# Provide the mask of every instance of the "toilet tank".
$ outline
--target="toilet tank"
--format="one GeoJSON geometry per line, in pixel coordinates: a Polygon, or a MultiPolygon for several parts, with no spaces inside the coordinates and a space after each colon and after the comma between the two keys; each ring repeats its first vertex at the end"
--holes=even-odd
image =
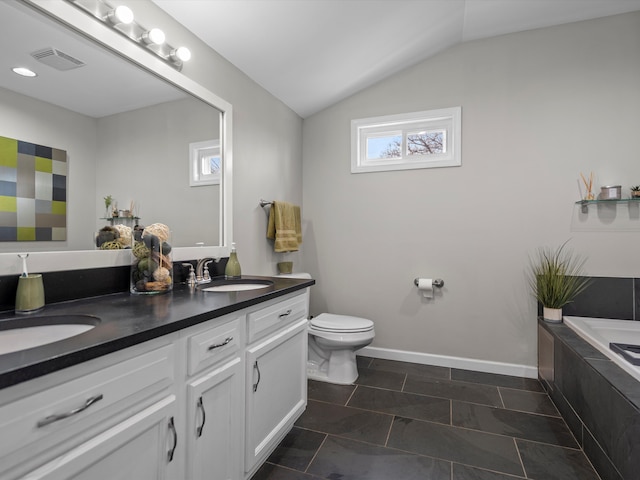
{"type": "Polygon", "coordinates": [[[310,274],[308,273],[301,272],[301,273],[281,274],[280,274],[276,276],[284,278],[301,279],[310,279],[312,278],[310,274]]]}

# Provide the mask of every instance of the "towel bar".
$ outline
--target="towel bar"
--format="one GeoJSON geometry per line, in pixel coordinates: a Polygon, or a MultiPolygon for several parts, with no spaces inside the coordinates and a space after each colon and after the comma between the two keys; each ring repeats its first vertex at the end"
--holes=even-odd
{"type": "Polygon", "coordinates": [[[268,201],[261,199],[259,203],[260,206],[264,208],[265,207],[269,205],[273,205],[274,202],[272,201],[268,201]]]}

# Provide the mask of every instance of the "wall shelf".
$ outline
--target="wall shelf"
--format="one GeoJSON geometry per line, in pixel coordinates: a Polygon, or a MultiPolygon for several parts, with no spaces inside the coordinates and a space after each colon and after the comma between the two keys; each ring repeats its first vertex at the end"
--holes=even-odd
{"type": "Polygon", "coordinates": [[[136,225],[140,219],[140,217],[103,217],[99,219],[108,221],[111,226],[118,224],[123,224],[132,227],[136,225]]]}
{"type": "Polygon", "coordinates": [[[635,198],[615,199],[607,199],[585,200],[580,200],[574,203],[577,205],[581,205],[581,210],[584,214],[588,213],[589,205],[602,205],[609,204],[607,205],[618,204],[640,204],[640,198],[634,197],[635,198]]]}

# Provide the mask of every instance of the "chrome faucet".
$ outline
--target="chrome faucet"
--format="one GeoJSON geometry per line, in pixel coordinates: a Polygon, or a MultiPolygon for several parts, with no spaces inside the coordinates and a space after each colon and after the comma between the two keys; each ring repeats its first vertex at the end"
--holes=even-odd
{"type": "Polygon", "coordinates": [[[215,259],[213,258],[207,257],[197,261],[196,270],[196,281],[198,284],[205,283],[209,283],[211,280],[211,278],[208,267],[209,264],[215,261],[216,263],[221,259],[217,258],[215,259]]]}

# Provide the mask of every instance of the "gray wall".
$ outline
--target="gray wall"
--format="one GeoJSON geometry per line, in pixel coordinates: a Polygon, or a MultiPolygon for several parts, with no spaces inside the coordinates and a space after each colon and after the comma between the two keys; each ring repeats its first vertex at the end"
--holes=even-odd
{"type": "MultiPolygon", "coordinates": [[[[190,97],[98,119],[98,161],[96,165],[96,188],[95,197],[97,218],[104,217],[105,211],[103,198],[110,193],[118,204],[118,209],[128,209],[132,200],[138,205],[141,226],[159,222],[167,224],[172,230],[171,244],[175,247],[195,246],[197,242],[203,242],[207,245],[219,245],[220,191],[219,185],[189,186],[189,143],[219,138],[219,112],[207,104],[190,97]]],[[[106,225],[103,219],[98,226],[106,225]]]]}
{"type": "Polygon", "coordinates": [[[588,275],[632,277],[640,273],[638,214],[621,206],[615,211],[622,226],[609,226],[596,209],[590,210],[589,223],[595,219],[596,227],[583,229],[584,218],[573,203],[580,198],[577,181],[580,173],[596,173],[596,185],[622,184],[627,195],[629,185],[640,184],[640,55],[640,13],[619,16],[508,35],[462,44],[361,92],[303,121],[304,266],[318,281],[312,292],[312,315],[324,311],[368,317],[376,322],[375,347],[435,356],[458,357],[532,367],[536,365],[536,310],[524,277],[529,254],[542,245],[556,246],[570,238],[574,249],[589,256],[586,267],[588,275]],[[462,105],[462,167],[361,174],[350,174],[350,123],[351,119],[462,105]],[[441,277],[447,282],[441,294],[429,301],[420,297],[412,283],[415,277],[441,277]]]}
{"type": "MultiPolygon", "coordinates": [[[[276,263],[284,258],[284,254],[274,254],[272,245],[266,238],[267,212],[257,204],[261,198],[302,203],[302,120],[299,116],[205,44],[149,0],[143,2],[129,0],[121,3],[130,5],[143,25],[161,25],[167,36],[167,42],[173,45],[185,45],[192,51],[192,58],[184,67],[181,72],[233,105],[233,219],[234,236],[243,273],[262,274],[277,274],[276,263]]],[[[300,253],[287,254],[286,259],[300,264],[300,253]]]]}

